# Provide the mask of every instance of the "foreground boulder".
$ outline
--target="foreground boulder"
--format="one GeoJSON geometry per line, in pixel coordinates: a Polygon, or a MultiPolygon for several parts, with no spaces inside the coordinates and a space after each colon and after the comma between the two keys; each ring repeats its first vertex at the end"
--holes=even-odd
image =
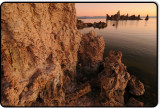
{"type": "Polygon", "coordinates": [[[2,86],[1,90],[2,92],[1,97],[2,95],[1,101],[3,106],[29,106],[33,103],[39,99],[46,103],[42,105],[48,105],[52,106],[57,105],[64,105],[65,95],[63,87],[68,81],[73,80],[76,73],[77,57],[77,52],[80,44],[81,38],[81,33],[77,30],[76,25],[76,12],[74,3],[3,3],[1,9],[1,50],[2,86]]]}
{"type": "Polygon", "coordinates": [[[124,105],[124,97],[125,89],[129,80],[130,80],[130,74],[127,72],[126,67],[121,61],[122,53],[119,51],[110,51],[109,54],[109,56],[105,58],[104,65],[104,69],[101,73],[100,72],[98,77],[99,77],[101,88],[101,97],[105,99],[106,99],[105,105],[108,106],[110,106],[110,103],[114,103],[114,106],[120,106],[124,105]]]}

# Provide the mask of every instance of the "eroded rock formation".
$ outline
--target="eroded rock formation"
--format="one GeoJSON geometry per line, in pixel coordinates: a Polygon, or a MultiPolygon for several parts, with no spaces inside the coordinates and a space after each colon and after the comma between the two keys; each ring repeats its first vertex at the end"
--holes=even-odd
{"type": "Polygon", "coordinates": [[[77,28],[80,29],[86,28],[89,27],[99,28],[99,29],[107,27],[107,23],[103,22],[99,21],[101,22],[88,23],[85,23],[81,20],[77,20],[77,28]]]}
{"type": "Polygon", "coordinates": [[[128,16],[128,14],[126,15],[120,15],[120,11],[118,11],[117,14],[109,16],[110,15],[106,14],[106,20],[117,20],[115,21],[122,20],[142,20],[140,17],[140,15],[136,16],[134,15],[128,16]]]}
{"type": "MultiPolygon", "coordinates": [[[[130,75],[127,71],[126,66],[121,61],[122,53],[119,51],[110,51],[109,56],[103,60],[103,56],[105,45],[103,37],[98,35],[93,31],[83,35],[76,29],[77,22],[75,9],[75,5],[72,3],[3,3],[1,10],[1,49],[1,71],[2,75],[1,101],[3,106],[117,106],[134,105],[128,101],[128,105],[124,101],[124,96],[127,84],[132,87],[130,90],[136,91],[131,93],[135,95],[142,95],[144,92],[144,87],[141,82],[138,81],[133,78],[130,79],[130,75]],[[129,79],[130,83],[128,83],[129,79]]],[[[137,105],[143,105],[136,100],[137,105]]]]}
{"type": "Polygon", "coordinates": [[[130,82],[129,80],[130,93],[137,96],[143,95],[145,91],[143,83],[139,80],[137,80],[135,76],[132,76],[130,82]]]}
{"type": "Polygon", "coordinates": [[[145,20],[149,20],[149,18],[148,13],[145,19],[145,20]]]}
{"type": "Polygon", "coordinates": [[[101,87],[101,97],[102,97],[107,101],[104,103],[106,106],[110,106],[110,104],[114,103],[114,106],[123,106],[124,104],[124,97],[125,89],[129,80],[130,80],[130,74],[127,72],[126,67],[121,61],[122,53],[119,51],[110,51],[109,54],[109,56],[105,58],[104,65],[104,70],[99,74],[99,78],[101,87]]]}
{"type": "Polygon", "coordinates": [[[62,88],[65,83],[73,79],[76,73],[77,56],[77,52],[80,44],[81,38],[81,33],[77,30],[76,25],[76,15],[75,4],[71,3],[3,3],[1,10],[1,52],[2,84],[2,105],[7,106],[7,105],[14,106],[28,106],[32,104],[39,96],[44,100],[48,99],[45,103],[45,105],[63,105],[65,100],[65,94],[62,88]],[[44,94],[48,91],[48,96],[44,94]],[[56,104],[52,102],[56,100],[56,104]]]}
{"type": "Polygon", "coordinates": [[[103,60],[103,55],[105,46],[105,42],[102,36],[97,36],[96,32],[94,31],[89,31],[91,32],[82,35],[82,39],[80,45],[78,53],[78,58],[77,73],[78,78],[85,78],[84,76],[93,74],[98,72],[100,70],[98,70],[100,65],[103,60]]]}

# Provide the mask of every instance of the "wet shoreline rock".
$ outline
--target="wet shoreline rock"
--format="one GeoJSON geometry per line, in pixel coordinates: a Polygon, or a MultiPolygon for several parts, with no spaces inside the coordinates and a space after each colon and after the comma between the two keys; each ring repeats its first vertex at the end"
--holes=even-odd
{"type": "MultiPolygon", "coordinates": [[[[138,80],[137,81],[135,76],[133,77],[132,75],[130,78],[130,74],[127,71],[126,67],[122,62],[121,60],[122,56],[122,52],[120,51],[110,51],[108,57],[106,57],[103,63],[104,69],[98,74],[98,78],[100,82],[101,87],[101,91],[100,96],[101,98],[106,100],[107,101],[101,103],[104,105],[107,106],[113,105],[111,106],[126,106],[125,102],[124,101],[124,96],[126,89],[126,88],[129,84],[130,89],[130,93],[135,95],[138,96],[143,95],[145,91],[143,83],[138,80]]],[[[132,106],[141,106],[145,105],[143,103],[131,98],[131,99],[127,105],[132,106]],[[132,104],[131,105],[133,99],[135,104],[136,102],[136,105],[132,104]]]]}
{"type": "Polygon", "coordinates": [[[138,96],[143,95],[145,91],[143,83],[139,80],[137,80],[135,76],[131,76],[131,78],[128,84],[129,85],[130,91],[129,92],[134,95],[138,96]]]}
{"type": "Polygon", "coordinates": [[[98,77],[99,77],[101,88],[101,94],[102,98],[105,97],[103,98],[108,97],[106,98],[107,103],[104,105],[109,106],[109,103],[108,105],[106,104],[111,100],[116,102],[115,106],[120,105],[124,105],[124,97],[125,89],[129,80],[130,80],[130,74],[126,71],[126,67],[121,61],[122,53],[119,51],[110,51],[109,54],[109,56],[105,58],[104,65],[104,69],[101,73],[100,72],[98,77]]]}
{"type": "Polygon", "coordinates": [[[77,25],[76,25],[78,29],[81,29],[90,27],[99,28],[99,29],[107,27],[107,23],[103,22],[101,22],[101,21],[97,23],[98,22],[90,23],[85,23],[81,20],[78,19],[77,21],[77,25]]]}
{"type": "MultiPolygon", "coordinates": [[[[129,103],[125,103],[124,98],[125,100],[126,87],[128,86],[133,88],[128,90],[134,90],[133,94],[131,91],[130,93],[135,95],[138,96],[143,95],[145,91],[143,84],[139,80],[135,80],[136,77],[130,76],[130,75],[127,71],[127,67],[123,64],[121,60],[122,56],[122,52],[120,51],[110,51],[109,54],[108,58],[107,56],[102,62],[96,62],[102,65],[97,67],[95,65],[95,70],[93,70],[92,70],[90,66],[86,65],[82,65],[78,68],[80,69],[87,66],[88,68],[86,69],[90,72],[91,72],[88,76],[92,75],[90,74],[96,71],[97,73],[97,75],[95,75],[99,77],[94,77],[90,79],[86,80],[90,82],[91,86],[91,88],[99,88],[99,93],[95,93],[93,94],[98,95],[97,101],[100,102],[97,104],[104,106],[141,106],[145,105],[143,103],[131,98],[128,102],[129,103]],[[98,71],[97,72],[96,70],[100,70],[98,71]],[[134,103],[136,104],[133,104],[134,103]]],[[[84,70],[83,70],[85,74],[87,72],[85,68],[84,70]]],[[[95,102],[91,101],[89,102],[93,103],[95,102]]],[[[92,93],[92,89],[90,92],[92,93]]],[[[89,62],[92,63],[92,61],[89,62]]],[[[84,77],[84,75],[81,76],[84,77]]],[[[82,81],[85,82],[85,80],[82,81]]],[[[79,73],[78,70],[77,72],[79,73]]]]}

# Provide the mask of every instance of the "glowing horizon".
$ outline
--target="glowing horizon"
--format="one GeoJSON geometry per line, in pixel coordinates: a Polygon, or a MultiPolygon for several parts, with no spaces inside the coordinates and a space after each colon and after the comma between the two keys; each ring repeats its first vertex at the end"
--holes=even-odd
{"type": "Polygon", "coordinates": [[[122,14],[126,15],[128,13],[129,16],[135,14],[135,15],[146,16],[148,14],[150,16],[157,16],[157,8],[156,4],[152,3],[76,3],[76,10],[77,16],[106,16],[106,14],[113,15],[117,13],[119,10],[121,15],[124,15],[122,14]]]}

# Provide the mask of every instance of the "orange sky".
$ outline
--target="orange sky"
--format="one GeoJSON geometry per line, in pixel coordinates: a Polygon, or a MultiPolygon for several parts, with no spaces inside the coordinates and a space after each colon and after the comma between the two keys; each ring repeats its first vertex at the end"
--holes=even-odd
{"type": "Polygon", "coordinates": [[[107,14],[112,15],[116,13],[119,9],[120,11],[121,16],[122,14],[126,14],[128,13],[130,15],[134,14],[136,15],[140,14],[142,16],[146,16],[148,14],[150,16],[156,16],[157,8],[156,4],[152,3],[76,3],[76,8],[77,16],[105,16],[107,14]]]}

